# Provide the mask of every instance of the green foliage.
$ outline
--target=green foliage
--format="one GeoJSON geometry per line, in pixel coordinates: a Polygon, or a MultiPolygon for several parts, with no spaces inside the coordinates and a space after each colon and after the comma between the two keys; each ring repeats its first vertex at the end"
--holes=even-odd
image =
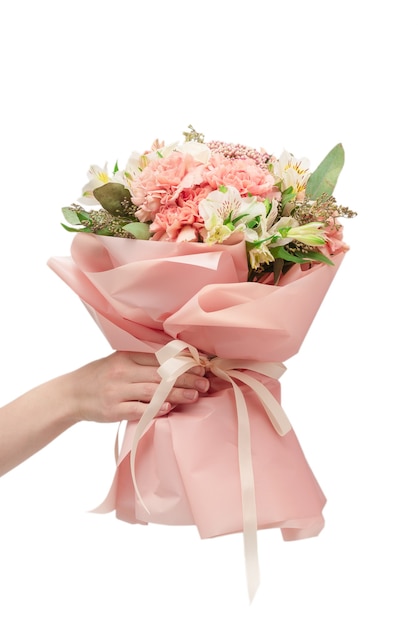
{"type": "Polygon", "coordinates": [[[329,265],[334,265],[332,261],[328,257],[321,253],[317,251],[313,250],[308,250],[304,251],[296,250],[293,252],[291,252],[283,246],[277,246],[269,250],[276,259],[280,258],[285,261],[289,261],[293,263],[303,264],[312,260],[322,262],[329,265]]]}
{"type": "Polygon", "coordinates": [[[326,156],[309,178],[306,189],[306,194],[309,199],[316,200],[323,196],[330,196],[332,195],[340,173],[344,165],[344,150],[341,143],[335,146],[326,156]]]}
{"type": "Polygon", "coordinates": [[[277,285],[282,274],[284,266],[284,259],[280,258],[276,258],[273,262],[273,275],[274,285],[277,285]]]}
{"type": "Polygon", "coordinates": [[[93,194],[96,199],[107,212],[116,217],[126,216],[130,215],[129,208],[131,205],[131,195],[128,189],[124,187],[121,183],[110,182],[94,189],[93,194]]]}
{"type": "Polygon", "coordinates": [[[123,229],[132,235],[137,239],[145,240],[149,239],[150,235],[149,224],[140,222],[131,222],[122,227],[123,229]]]}
{"type": "Polygon", "coordinates": [[[61,223],[64,229],[70,232],[92,232],[91,227],[92,221],[89,213],[80,207],[63,207],[62,210],[63,215],[66,220],[71,226],[61,223]],[[78,226],[78,228],[74,227],[78,226]]]}
{"type": "Polygon", "coordinates": [[[91,229],[87,227],[83,228],[78,228],[70,227],[67,225],[63,223],[61,223],[61,225],[66,231],[71,232],[91,232],[91,229]]]}
{"type": "Polygon", "coordinates": [[[293,201],[296,196],[296,191],[292,188],[294,187],[290,186],[282,192],[281,203],[284,208],[288,203],[293,201]]]}
{"type": "Polygon", "coordinates": [[[69,224],[75,225],[79,225],[86,221],[90,221],[90,214],[82,209],[75,210],[74,207],[63,207],[62,212],[65,218],[69,224]]]}

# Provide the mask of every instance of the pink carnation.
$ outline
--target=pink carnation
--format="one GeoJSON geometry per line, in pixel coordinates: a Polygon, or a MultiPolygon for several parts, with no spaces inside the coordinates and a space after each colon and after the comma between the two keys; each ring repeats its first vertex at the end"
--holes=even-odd
{"type": "Polygon", "coordinates": [[[218,189],[221,185],[235,187],[239,192],[241,196],[246,196],[250,194],[256,196],[267,196],[273,193],[274,178],[267,170],[260,167],[251,158],[230,159],[218,153],[212,155],[208,165],[203,173],[203,178],[214,190],[218,189]]]}
{"type": "Polygon", "coordinates": [[[326,239],[326,244],[320,248],[322,252],[328,256],[336,254],[341,251],[348,251],[349,247],[343,240],[343,228],[336,218],[330,218],[324,232],[326,239]]]}
{"type": "Polygon", "coordinates": [[[204,222],[198,211],[199,201],[205,197],[212,189],[207,186],[203,188],[189,189],[183,191],[178,198],[176,203],[170,203],[161,208],[155,215],[154,220],[149,229],[153,234],[151,238],[155,240],[182,241],[180,240],[197,241],[199,231],[203,228],[204,222]]]}
{"type": "Polygon", "coordinates": [[[151,221],[162,204],[166,205],[186,187],[191,187],[201,181],[200,171],[203,167],[201,163],[196,162],[190,154],[174,151],[166,157],[153,160],[140,174],[133,179],[131,186],[132,202],[140,208],[136,215],[140,221],[151,221]]]}

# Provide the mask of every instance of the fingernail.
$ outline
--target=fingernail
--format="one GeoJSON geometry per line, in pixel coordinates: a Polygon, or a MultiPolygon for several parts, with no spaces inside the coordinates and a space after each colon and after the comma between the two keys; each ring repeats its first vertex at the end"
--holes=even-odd
{"type": "Polygon", "coordinates": [[[200,391],[205,392],[208,390],[209,386],[209,382],[207,379],[203,378],[202,379],[198,379],[195,384],[195,387],[200,391]]]}
{"type": "Polygon", "coordinates": [[[197,399],[198,395],[198,393],[196,390],[190,389],[185,389],[183,393],[184,393],[184,397],[188,399],[193,400],[197,399]]]}
{"type": "Polygon", "coordinates": [[[160,412],[165,412],[169,411],[171,407],[170,403],[166,402],[164,402],[161,407],[160,410],[160,412]]]}

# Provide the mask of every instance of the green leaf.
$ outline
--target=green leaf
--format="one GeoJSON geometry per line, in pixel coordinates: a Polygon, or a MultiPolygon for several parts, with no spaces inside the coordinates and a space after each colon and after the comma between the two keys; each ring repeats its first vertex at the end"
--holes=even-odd
{"type": "Polygon", "coordinates": [[[311,261],[311,260],[324,263],[328,265],[334,265],[334,263],[326,256],[318,251],[295,252],[295,254],[290,253],[284,246],[277,246],[270,250],[275,259],[283,259],[283,260],[301,264],[307,262],[311,261]]]}
{"type": "Polygon", "coordinates": [[[69,207],[63,207],[62,210],[63,215],[68,223],[75,225],[81,224],[80,216],[78,211],[73,208],[69,207]]]}
{"type": "Polygon", "coordinates": [[[145,240],[149,239],[150,235],[149,226],[147,223],[139,222],[132,222],[126,225],[122,228],[131,234],[137,239],[145,240]]]}
{"type": "Polygon", "coordinates": [[[121,183],[115,183],[111,182],[96,188],[93,192],[93,195],[105,210],[112,215],[116,217],[125,216],[129,215],[128,214],[125,206],[131,206],[131,195],[128,189],[124,187],[121,183]]]}
{"type": "Polygon", "coordinates": [[[280,258],[276,258],[274,262],[273,263],[273,267],[274,285],[277,285],[281,276],[284,264],[284,260],[280,258]]]}
{"type": "Polygon", "coordinates": [[[63,223],[61,223],[61,225],[66,231],[71,232],[91,232],[91,230],[89,227],[81,228],[77,228],[71,227],[63,223]]]}
{"type": "Polygon", "coordinates": [[[275,259],[281,258],[287,261],[290,261],[294,263],[301,263],[304,261],[300,257],[293,254],[292,254],[286,250],[284,246],[278,246],[270,249],[270,251],[275,259]]]}
{"type": "Polygon", "coordinates": [[[319,252],[312,251],[306,254],[305,253],[304,258],[308,260],[312,260],[320,262],[322,262],[328,265],[333,266],[334,264],[330,258],[323,254],[319,252]]]}
{"type": "Polygon", "coordinates": [[[322,161],[314,172],[309,177],[306,189],[306,194],[309,199],[316,200],[323,195],[330,196],[332,195],[340,173],[344,164],[344,150],[341,143],[335,146],[322,161]]]}
{"type": "MultiPolygon", "coordinates": [[[[232,211],[228,217],[228,220],[225,220],[224,225],[227,225],[228,227],[228,223],[232,224],[234,227],[236,223],[237,223],[242,219],[248,216],[250,214],[246,213],[240,214],[235,218],[231,220],[230,217],[231,219],[232,211]]],[[[251,227],[248,223],[247,226],[251,228],[251,227]]]]}
{"type": "Polygon", "coordinates": [[[293,188],[292,185],[282,192],[281,201],[282,206],[284,206],[288,203],[293,201],[296,196],[296,192],[293,188]]]}

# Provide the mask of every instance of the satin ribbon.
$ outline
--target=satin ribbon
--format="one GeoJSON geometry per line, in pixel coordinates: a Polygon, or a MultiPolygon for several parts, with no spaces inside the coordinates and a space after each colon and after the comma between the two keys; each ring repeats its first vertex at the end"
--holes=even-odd
{"type": "Polygon", "coordinates": [[[251,446],[250,421],[244,394],[235,380],[245,384],[256,393],[277,433],[282,436],[291,430],[291,425],[280,404],[265,386],[255,378],[242,370],[253,371],[278,379],[287,370],[283,364],[271,362],[264,363],[243,359],[225,359],[218,357],[209,358],[201,355],[195,347],[180,340],[173,340],[155,353],[160,364],[158,372],[162,380],[137,425],[132,444],[130,459],[130,464],[133,483],[136,494],[143,507],[149,512],[141,496],[135,477],[135,462],[138,443],[156,415],[169,394],[179,376],[197,365],[202,365],[214,375],[230,383],[233,389],[236,404],[238,425],[238,454],[242,504],[244,549],[248,590],[251,602],[258,588],[260,579],[257,540],[257,516],[251,446]]]}

